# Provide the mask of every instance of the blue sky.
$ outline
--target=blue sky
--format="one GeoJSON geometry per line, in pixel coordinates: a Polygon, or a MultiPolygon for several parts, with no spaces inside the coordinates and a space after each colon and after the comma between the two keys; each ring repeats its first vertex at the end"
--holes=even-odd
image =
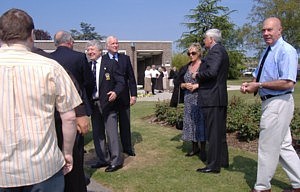
{"type": "MultiPolygon", "coordinates": [[[[36,29],[42,29],[49,32],[52,37],[59,30],[64,30],[68,31],[72,29],[80,30],[80,23],[84,22],[92,25],[97,33],[101,35],[115,35],[121,40],[142,40],[165,41],[175,41],[180,38],[181,34],[187,30],[181,23],[186,22],[184,16],[189,14],[190,9],[195,8],[199,2],[198,0],[115,0],[105,1],[89,0],[85,1],[81,0],[53,0],[49,1],[35,0],[0,0],[0,15],[11,8],[17,8],[22,9],[29,13],[34,19],[36,29]]],[[[238,10],[231,14],[231,21],[240,26],[246,22],[246,18],[250,12],[253,4],[253,0],[222,0],[221,5],[229,7],[232,10],[238,10]]]]}

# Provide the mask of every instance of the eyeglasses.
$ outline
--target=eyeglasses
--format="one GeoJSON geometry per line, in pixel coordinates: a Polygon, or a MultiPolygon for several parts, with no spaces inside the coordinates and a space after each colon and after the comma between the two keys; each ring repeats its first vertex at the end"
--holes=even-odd
{"type": "Polygon", "coordinates": [[[187,54],[188,56],[193,55],[193,56],[197,54],[197,52],[187,52],[187,54]]]}

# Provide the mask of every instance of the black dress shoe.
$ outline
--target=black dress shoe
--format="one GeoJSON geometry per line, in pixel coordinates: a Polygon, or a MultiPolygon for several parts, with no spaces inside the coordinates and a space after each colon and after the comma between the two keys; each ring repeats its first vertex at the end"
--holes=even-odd
{"type": "Polygon", "coordinates": [[[206,167],[204,168],[200,168],[196,170],[197,172],[206,173],[220,173],[220,170],[216,170],[206,167]]]}
{"type": "Polygon", "coordinates": [[[124,153],[128,154],[130,156],[136,156],[135,152],[132,150],[127,150],[129,151],[124,151],[124,153]]]}
{"type": "Polygon", "coordinates": [[[91,165],[91,168],[98,168],[107,167],[109,164],[97,162],[96,164],[91,165]]]}
{"type": "Polygon", "coordinates": [[[118,170],[118,169],[122,168],[123,165],[109,165],[105,170],[105,172],[113,172],[118,170]]]}

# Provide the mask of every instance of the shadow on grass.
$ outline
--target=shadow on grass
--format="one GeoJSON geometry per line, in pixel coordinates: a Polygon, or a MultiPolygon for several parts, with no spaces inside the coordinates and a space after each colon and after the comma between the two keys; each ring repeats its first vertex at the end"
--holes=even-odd
{"type": "MultiPolygon", "coordinates": [[[[257,162],[254,160],[253,159],[241,156],[235,156],[232,163],[227,170],[230,171],[232,171],[244,173],[244,178],[249,188],[253,188],[256,181],[257,166],[257,162]]],[[[272,186],[276,186],[282,189],[289,188],[289,185],[286,183],[273,177],[272,181],[271,182],[272,186]]]]}

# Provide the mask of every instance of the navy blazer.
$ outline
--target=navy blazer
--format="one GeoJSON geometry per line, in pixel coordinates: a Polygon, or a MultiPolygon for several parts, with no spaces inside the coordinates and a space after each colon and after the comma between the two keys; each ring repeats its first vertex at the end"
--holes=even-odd
{"type": "Polygon", "coordinates": [[[104,114],[114,110],[116,112],[117,108],[116,102],[118,98],[115,101],[111,102],[108,101],[109,96],[107,94],[108,92],[113,91],[117,94],[117,97],[119,97],[121,92],[123,91],[124,87],[125,84],[124,79],[121,73],[118,69],[118,66],[116,61],[107,57],[102,57],[99,75],[99,91],[98,89],[100,105],[102,110],[104,114]]]}
{"type": "Polygon", "coordinates": [[[80,52],[75,51],[67,47],[63,46],[59,46],[55,51],[50,54],[54,57],[54,59],[59,63],[74,76],[78,83],[82,91],[84,103],[87,103],[86,107],[87,115],[91,115],[92,111],[90,104],[90,102],[95,85],[92,72],[91,70],[85,54],[80,52]]]}
{"type": "MultiPolygon", "coordinates": [[[[121,92],[119,97],[118,98],[117,103],[120,108],[126,108],[130,107],[130,97],[133,96],[137,96],[137,85],[133,69],[130,59],[130,57],[126,55],[118,53],[118,58],[117,67],[120,72],[124,78],[125,83],[123,91],[121,92]]],[[[109,57],[108,52],[107,54],[102,57],[109,60],[109,57]]]]}
{"type": "Polygon", "coordinates": [[[204,59],[206,61],[200,65],[199,71],[196,77],[197,77],[199,83],[199,87],[198,92],[199,90],[198,101],[200,106],[207,107],[220,107],[227,106],[228,102],[227,85],[227,79],[229,67],[229,58],[227,53],[224,47],[220,44],[215,44],[208,52],[204,59]]]}

